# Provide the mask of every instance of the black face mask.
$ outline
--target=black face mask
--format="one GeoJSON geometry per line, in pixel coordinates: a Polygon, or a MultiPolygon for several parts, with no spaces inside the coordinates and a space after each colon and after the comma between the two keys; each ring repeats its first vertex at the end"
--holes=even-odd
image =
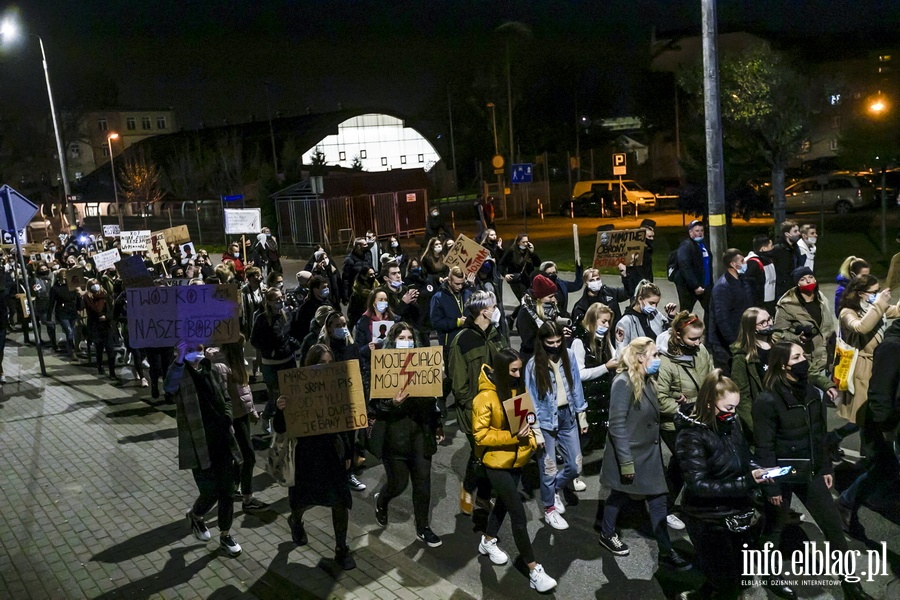
{"type": "Polygon", "coordinates": [[[552,281],[556,281],[558,279],[558,275],[557,273],[553,273],[546,276],[552,281]]]}
{"type": "Polygon", "coordinates": [[[690,346],[682,344],[682,350],[683,354],[688,355],[696,355],[699,351],[699,346],[690,346]]]}
{"type": "Polygon", "coordinates": [[[521,377],[509,377],[509,385],[511,389],[513,389],[518,390],[520,385],[521,379],[521,377]]]}
{"type": "Polygon", "coordinates": [[[791,374],[799,381],[805,381],[808,377],[809,372],[810,368],[810,364],[808,360],[804,360],[794,364],[789,367],[791,374]]]}
{"type": "Polygon", "coordinates": [[[719,423],[725,424],[729,424],[734,422],[736,417],[735,413],[728,412],[719,413],[716,417],[719,423]]]}
{"type": "Polygon", "coordinates": [[[561,343],[559,346],[549,347],[551,346],[543,345],[544,349],[551,358],[555,358],[559,356],[563,347],[561,343]]]}
{"type": "Polygon", "coordinates": [[[772,335],[774,331],[774,327],[769,326],[761,330],[757,330],[757,336],[764,337],[768,337],[772,335]]]}

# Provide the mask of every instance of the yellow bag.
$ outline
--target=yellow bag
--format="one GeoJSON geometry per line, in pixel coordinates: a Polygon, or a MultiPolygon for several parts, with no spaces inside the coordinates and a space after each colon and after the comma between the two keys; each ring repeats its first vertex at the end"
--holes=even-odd
{"type": "Polygon", "coordinates": [[[855,393],[855,387],[853,381],[853,377],[858,356],[858,350],[852,346],[843,341],[839,334],[836,339],[833,373],[832,378],[834,383],[838,390],[844,392],[855,393]]]}

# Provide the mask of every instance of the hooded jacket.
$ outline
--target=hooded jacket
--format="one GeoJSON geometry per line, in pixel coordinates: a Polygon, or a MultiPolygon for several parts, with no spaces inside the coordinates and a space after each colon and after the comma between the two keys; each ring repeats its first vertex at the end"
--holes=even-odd
{"type": "Polygon", "coordinates": [[[470,317],[461,331],[452,340],[448,356],[448,375],[452,384],[452,389],[455,401],[464,406],[471,406],[472,401],[479,391],[477,384],[484,364],[491,364],[494,357],[503,348],[501,333],[492,325],[488,325],[487,329],[482,330],[470,317]]]}
{"type": "Polygon", "coordinates": [[[678,400],[684,394],[687,403],[693,404],[698,397],[700,388],[712,369],[712,359],[707,349],[702,344],[698,347],[696,355],[672,355],[667,352],[660,352],[661,363],[657,381],[657,393],[661,416],[661,430],[675,430],[674,419],[680,408],[678,400]]]}
{"type": "Polygon", "coordinates": [[[834,386],[833,382],[824,372],[827,366],[826,340],[835,332],[834,319],[823,294],[817,290],[815,301],[819,303],[822,319],[821,324],[815,321],[799,298],[799,290],[795,287],[786,292],[779,300],[777,304],[772,342],[789,341],[801,346],[810,359],[809,381],[819,389],[826,390],[834,386]],[[797,331],[798,326],[813,327],[813,338],[805,344],[801,343],[797,331]]]}
{"type": "MultiPolygon", "coordinates": [[[[473,402],[472,413],[472,433],[476,443],[476,455],[480,457],[485,466],[496,469],[515,469],[524,467],[537,447],[534,433],[531,429],[526,440],[519,439],[515,431],[511,431],[507,417],[494,383],[491,378],[491,368],[483,364],[478,381],[479,391],[473,402]]],[[[511,390],[514,396],[519,390],[511,390]]]]}

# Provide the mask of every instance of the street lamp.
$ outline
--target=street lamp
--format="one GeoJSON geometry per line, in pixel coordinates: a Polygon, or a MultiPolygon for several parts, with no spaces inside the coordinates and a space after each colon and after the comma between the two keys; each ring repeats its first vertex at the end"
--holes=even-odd
{"type": "MultiPolygon", "coordinates": [[[[42,64],[44,72],[52,120],[53,124],[61,177],[64,189],[66,209],[70,230],[74,230],[77,226],[77,222],[73,204],[69,201],[71,190],[68,178],[59,126],[53,97],[46,55],[42,38],[36,34],[27,34],[38,39],[42,58],[42,64]]],[[[19,35],[19,28],[12,17],[7,16],[0,25],[0,38],[4,41],[12,41],[19,35]]]]}
{"type": "Polygon", "coordinates": [[[124,230],[122,207],[119,201],[113,156],[112,144],[112,140],[116,140],[120,137],[118,133],[114,132],[110,132],[107,136],[110,163],[115,202],[117,209],[118,219],[120,231],[124,230]]]}

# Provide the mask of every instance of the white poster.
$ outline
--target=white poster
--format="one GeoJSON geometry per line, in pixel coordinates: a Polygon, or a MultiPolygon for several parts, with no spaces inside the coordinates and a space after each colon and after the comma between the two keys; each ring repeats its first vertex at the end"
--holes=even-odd
{"type": "Polygon", "coordinates": [[[125,252],[144,252],[148,250],[150,241],[151,234],[151,230],[140,230],[136,231],[120,231],[121,250],[125,252]]]}
{"type": "Polygon", "coordinates": [[[225,223],[225,233],[230,235],[249,234],[258,234],[261,230],[261,208],[237,209],[224,209],[225,223]]]}
{"type": "Polygon", "coordinates": [[[103,225],[103,237],[120,237],[120,230],[117,224],[111,225],[103,225]]]}
{"type": "Polygon", "coordinates": [[[115,267],[115,263],[122,259],[121,258],[118,248],[113,248],[113,249],[95,254],[93,257],[97,271],[102,272],[108,269],[115,267]]]}

